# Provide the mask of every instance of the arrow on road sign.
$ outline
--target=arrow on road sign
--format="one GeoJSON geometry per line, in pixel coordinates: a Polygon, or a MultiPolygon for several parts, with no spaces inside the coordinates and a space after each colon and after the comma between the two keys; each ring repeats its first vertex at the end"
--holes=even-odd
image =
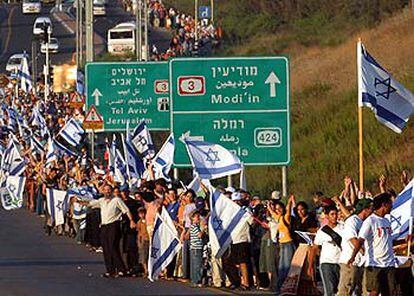
{"type": "Polygon", "coordinates": [[[279,79],[273,71],[272,71],[267,78],[265,82],[265,84],[270,84],[270,97],[276,97],[276,84],[280,84],[281,83],[279,79]]]}
{"type": "Polygon", "coordinates": [[[92,95],[95,99],[95,105],[98,106],[99,106],[99,97],[103,96],[102,95],[102,94],[96,87],[95,89],[92,94],[92,95]]]}

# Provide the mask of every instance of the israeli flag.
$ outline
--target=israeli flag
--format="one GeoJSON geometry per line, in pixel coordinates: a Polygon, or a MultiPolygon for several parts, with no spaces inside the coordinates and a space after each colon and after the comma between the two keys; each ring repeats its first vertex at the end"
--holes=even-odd
{"type": "Polygon", "coordinates": [[[69,198],[76,196],[77,197],[84,200],[90,200],[95,199],[97,198],[99,194],[96,188],[93,186],[87,185],[89,186],[84,186],[73,188],[68,189],[68,194],[69,198]]]}
{"type": "Polygon", "coordinates": [[[210,196],[211,213],[208,226],[209,228],[209,235],[212,251],[212,255],[220,259],[224,253],[228,248],[232,241],[233,237],[237,236],[242,229],[245,223],[251,223],[252,219],[252,215],[230,199],[223,195],[219,190],[215,189],[213,193],[210,196]]]}
{"type": "Polygon", "coordinates": [[[13,132],[17,130],[16,129],[18,126],[18,114],[16,110],[12,107],[10,107],[7,109],[8,113],[8,129],[13,132]]]}
{"type": "Polygon", "coordinates": [[[52,222],[55,226],[64,224],[64,217],[69,207],[69,201],[68,196],[66,191],[57,190],[49,188],[46,188],[46,192],[47,208],[49,214],[50,214],[52,222]]]}
{"type": "Polygon", "coordinates": [[[84,131],[82,127],[75,119],[71,118],[65,125],[60,132],[59,135],[67,141],[70,145],[75,146],[79,145],[80,142],[84,133],[84,131]]]}
{"type": "Polygon", "coordinates": [[[14,176],[18,176],[24,173],[26,167],[26,163],[25,159],[21,156],[18,148],[18,144],[16,140],[12,138],[10,138],[9,143],[5,151],[4,152],[2,160],[2,165],[1,167],[4,175],[14,176]]]}
{"type": "Polygon", "coordinates": [[[30,147],[33,152],[36,153],[40,154],[40,155],[45,153],[45,149],[38,139],[32,134],[32,137],[30,139],[30,147]]]}
{"type": "Polygon", "coordinates": [[[127,179],[128,181],[127,167],[126,163],[122,155],[122,154],[118,148],[116,142],[116,138],[114,138],[112,142],[109,157],[110,172],[112,173],[115,182],[119,182],[121,185],[126,183],[127,179]]]}
{"type": "Polygon", "coordinates": [[[223,147],[217,144],[210,143],[192,139],[194,138],[184,138],[188,153],[194,169],[197,172],[201,179],[215,179],[234,174],[240,173],[242,166],[239,158],[223,147]]]}
{"type": "Polygon", "coordinates": [[[391,76],[366,50],[362,43],[358,41],[358,46],[357,50],[358,56],[358,71],[359,107],[365,106],[370,107],[374,112],[377,119],[382,123],[397,133],[401,133],[410,116],[414,111],[414,95],[391,76]]]}
{"type": "Polygon", "coordinates": [[[25,93],[27,93],[31,91],[32,87],[32,80],[29,69],[28,64],[27,57],[25,56],[21,61],[18,72],[18,78],[20,78],[21,88],[25,93]]]}
{"type": "Polygon", "coordinates": [[[192,189],[197,195],[198,196],[204,196],[205,194],[202,188],[201,182],[208,188],[212,187],[211,186],[210,180],[206,179],[201,180],[197,174],[191,182],[190,182],[188,186],[185,187],[188,189],[192,189]]]}
{"type": "Polygon", "coordinates": [[[84,76],[82,72],[78,70],[77,73],[76,90],[78,94],[84,95],[85,93],[85,89],[84,76]]]}
{"type": "Polygon", "coordinates": [[[181,244],[179,239],[175,228],[171,219],[166,210],[162,210],[160,215],[157,212],[150,247],[148,266],[148,277],[150,281],[157,280],[159,275],[161,271],[165,269],[173,259],[175,255],[179,252],[181,248],[181,244]]]}
{"type": "Polygon", "coordinates": [[[145,170],[145,165],[142,158],[139,155],[135,149],[131,139],[131,136],[129,132],[129,123],[127,123],[126,134],[126,138],[124,143],[124,147],[125,157],[128,167],[128,171],[131,178],[136,179],[141,179],[143,174],[145,170]]]}
{"type": "Polygon", "coordinates": [[[410,228],[410,222],[412,217],[414,217],[414,193],[413,191],[414,179],[410,181],[410,182],[397,197],[393,204],[392,210],[390,214],[385,217],[391,221],[392,235],[393,239],[396,240],[405,238],[409,234],[410,228]]]}
{"type": "Polygon", "coordinates": [[[29,121],[33,126],[38,126],[42,137],[45,137],[48,133],[47,123],[37,107],[34,107],[32,115],[29,121]]]}
{"type": "Polygon", "coordinates": [[[155,153],[154,147],[151,136],[147,127],[144,121],[143,121],[135,128],[131,137],[131,141],[134,146],[137,150],[144,158],[151,159],[154,157],[155,153]]]}
{"type": "Polygon", "coordinates": [[[57,140],[53,139],[54,146],[57,153],[57,156],[62,157],[66,155],[71,156],[77,157],[78,156],[77,153],[76,153],[72,151],[68,148],[59,142],[57,140]]]}
{"type": "Polygon", "coordinates": [[[0,189],[0,193],[1,201],[2,205],[5,210],[11,210],[21,208],[23,204],[23,195],[26,178],[21,176],[8,176],[5,183],[6,186],[0,189]]]}
{"type": "Polygon", "coordinates": [[[169,181],[170,181],[170,177],[168,175],[170,171],[173,164],[174,153],[175,149],[175,143],[173,134],[172,132],[158,153],[153,160],[154,169],[155,177],[156,179],[163,178],[169,181]]]}
{"type": "Polygon", "coordinates": [[[50,166],[54,161],[57,161],[58,157],[58,152],[55,146],[54,141],[51,137],[48,138],[46,154],[46,159],[45,163],[46,167],[50,166]]]}

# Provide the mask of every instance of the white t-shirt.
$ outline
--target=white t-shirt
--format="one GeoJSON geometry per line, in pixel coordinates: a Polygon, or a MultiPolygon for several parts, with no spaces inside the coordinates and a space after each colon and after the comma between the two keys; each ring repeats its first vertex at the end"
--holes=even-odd
{"type": "Polygon", "coordinates": [[[375,214],[371,214],[363,223],[359,233],[359,237],[365,239],[365,249],[366,259],[365,266],[380,267],[393,267],[395,262],[393,249],[392,242],[392,230],[391,225],[389,220],[381,217],[375,214]]]}
{"type": "MultiPolygon", "coordinates": [[[[350,241],[351,238],[358,238],[358,234],[362,226],[363,220],[358,217],[359,216],[354,214],[346,219],[344,225],[342,236],[342,245],[341,243],[342,251],[339,259],[339,263],[347,264],[352,255],[354,248],[353,244],[350,241]]],[[[358,266],[362,266],[364,262],[364,256],[359,251],[354,261],[353,265],[358,266]]]]}
{"type": "MultiPolygon", "coordinates": [[[[314,244],[322,247],[320,255],[320,263],[326,263],[337,264],[339,263],[339,259],[341,252],[341,248],[335,244],[332,238],[321,229],[320,228],[317,232],[314,240],[314,244]]],[[[339,223],[332,229],[337,233],[342,236],[343,227],[343,223],[339,223]]]]}

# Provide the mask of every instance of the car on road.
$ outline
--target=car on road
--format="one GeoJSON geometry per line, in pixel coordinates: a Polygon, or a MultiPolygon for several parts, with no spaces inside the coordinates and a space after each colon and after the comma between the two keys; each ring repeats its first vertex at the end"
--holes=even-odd
{"type": "Polygon", "coordinates": [[[10,56],[6,65],[6,71],[9,73],[17,73],[18,70],[21,64],[22,60],[25,56],[23,53],[18,53],[20,54],[14,54],[11,56],[10,56]]]}
{"type": "Polygon", "coordinates": [[[39,37],[48,32],[44,32],[44,26],[47,25],[52,29],[52,23],[50,18],[48,17],[37,17],[35,21],[33,27],[33,35],[36,35],[34,36],[39,37]]]}
{"type": "MultiPolygon", "coordinates": [[[[48,46],[49,53],[57,53],[59,50],[59,43],[57,39],[58,38],[50,38],[50,42],[48,46]]],[[[42,53],[46,53],[46,44],[47,43],[43,42],[41,44],[40,50],[42,53]]]]}
{"type": "Polygon", "coordinates": [[[22,13],[25,14],[30,14],[34,13],[37,14],[41,12],[42,5],[40,1],[41,0],[23,0],[22,3],[22,13]]]}
{"type": "Polygon", "coordinates": [[[127,22],[125,23],[121,23],[117,25],[113,28],[108,31],[107,38],[108,52],[112,54],[124,54],[130,52],[134,53],[135,49],[135,23],[131,22],[127,22]]]}
{"type": "Polygon", "coordinates": [[[93,4],[93,15],[96,16],[105,16],[106,14],[106,6],[104,2],[98,1],[94,1],[93,4]]]}

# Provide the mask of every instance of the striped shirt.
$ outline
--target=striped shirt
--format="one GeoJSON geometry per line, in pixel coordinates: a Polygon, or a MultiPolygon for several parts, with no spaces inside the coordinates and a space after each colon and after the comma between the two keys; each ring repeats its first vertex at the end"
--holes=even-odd
{"type": "Polygon", "coordinates": [[[203,248],[203,241],[201,237],[199,237],[199,235],[201,232],[200,226],[198,222],[197,224],[191,224],[189,231],[190,231],[190,249],[195,250],[202,250],[203,248]]]}

